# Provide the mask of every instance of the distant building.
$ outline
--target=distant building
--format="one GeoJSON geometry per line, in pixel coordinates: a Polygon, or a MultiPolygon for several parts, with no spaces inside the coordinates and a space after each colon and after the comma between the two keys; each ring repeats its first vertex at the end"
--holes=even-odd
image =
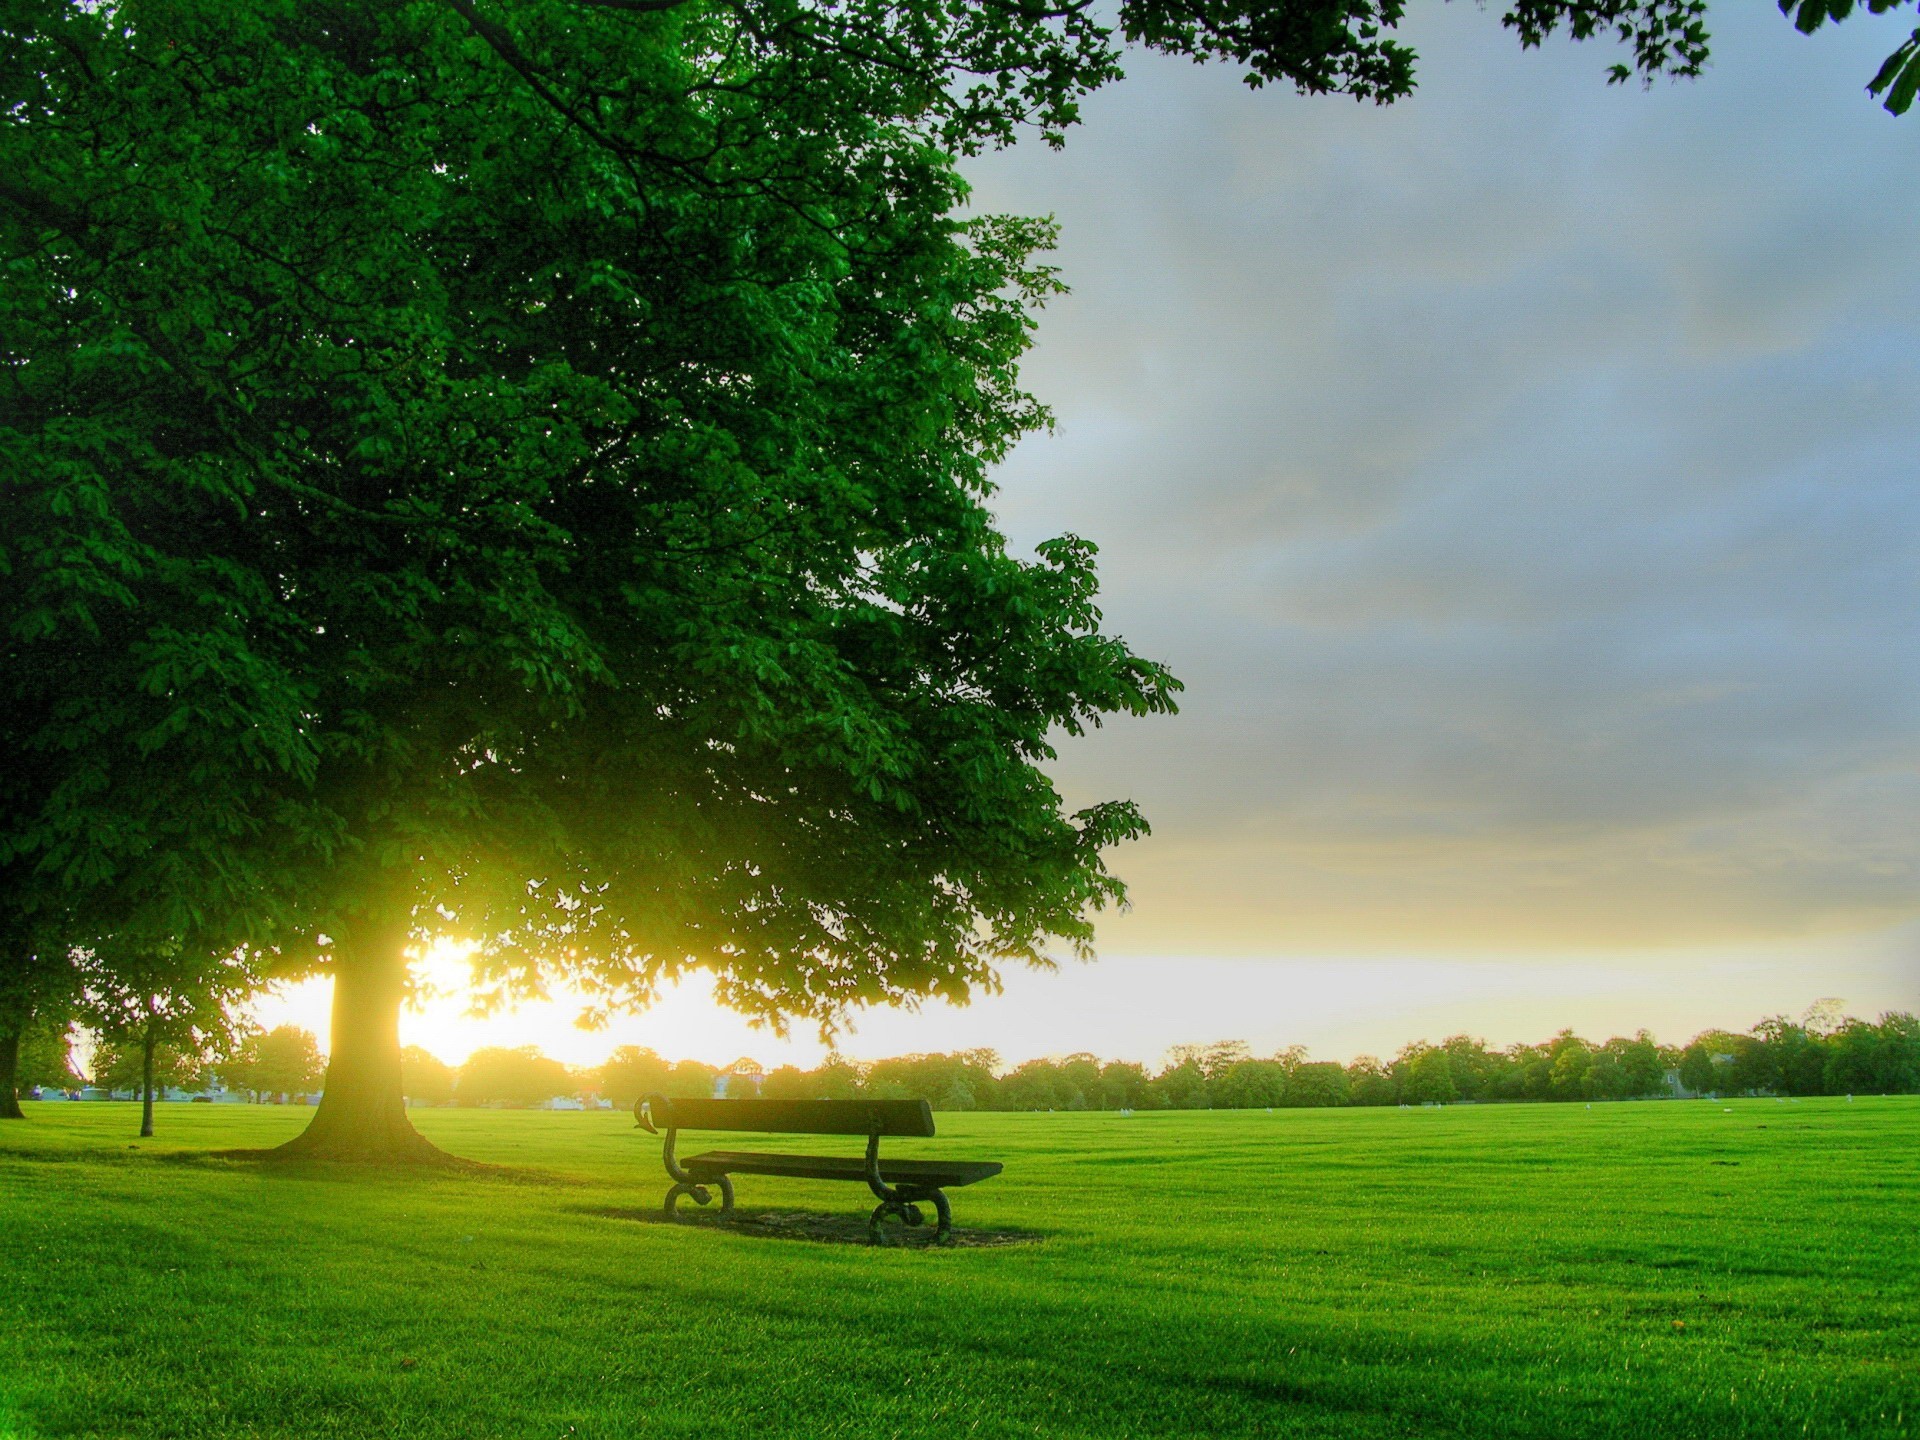
{"type": "Polygon", "coordinates": [[[713,1090],[714,1098],[753,1098],[758,1096],[765,1074],[758,1062],[743,1056],[715,1078],[713,1090]]]}

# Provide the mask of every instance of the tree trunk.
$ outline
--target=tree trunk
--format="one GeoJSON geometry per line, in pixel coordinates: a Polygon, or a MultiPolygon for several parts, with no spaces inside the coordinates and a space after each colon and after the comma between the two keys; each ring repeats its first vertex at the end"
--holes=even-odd
{"type": "Polygon", "coordinates": [[[154,1063],[156,1043],[155,1023],[150,1009],[143,1036],[142,1118],[140,1132],[141,1138],[150,1138],[154,1135],[153,1118],[155,1096],[154,1083],[154,1063]]]}
{"type": "Polygon", "coordinates": [[[405,919],[362,918],[336,940],[330,1052],[320,1104],[305,1131],[273,1152],[277,1157],[330,1159],[395,1163],[441,1163],[450,1158],[420,1136],[410,1122],[403,1104],[398,1026],[407,975],[408,926],[405,919]]]}
{"type": "Polygon", "coordinates": [[[18,1100],[17,1087],[17,1078],[20,1037],[17,1033],[0,1035],[0,1119],[25,1119],[18,1100]]]}

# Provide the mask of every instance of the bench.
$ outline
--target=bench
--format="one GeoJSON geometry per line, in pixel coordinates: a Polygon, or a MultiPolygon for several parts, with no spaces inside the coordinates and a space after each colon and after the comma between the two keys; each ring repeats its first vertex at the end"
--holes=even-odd
{"type": "Polygon", "coordinates": [[[951,1210],[943,1190],[969,1185],[1001,1173],[999,1162],[883,1159],[878,1151],[882,1136],[930,1137],[936,1133],[930,1105],[924,1100],[849,1100],[673,1099],[657,1094],[643,1097],[634,1106],[639,1126],[664,1137],[664,1167],[674,1183],[664,1199],[665,1214],[674,1218],[679,1200],[687,1196],[703,1207],[711,1202],[710,1186],[720,1190],[722,1219],[732,1214],[734,1198],[731,1174],[751,1174],[822,1180],[864,1181],[880,1202],[869,1218],[869,1235],[874,1244],[887,1243],[880,1222],[891,1215],[910,1227],[924,1223],[919,1205],[931,1203],[937,1216],[936,1244],[951,1243],[951,1210]],[[865,1135],[865,1157],[802,1155],[740,1151],[711,1151],[681,1160],[674,1153],[679,1129],[794,1134],[865,1135]]]}

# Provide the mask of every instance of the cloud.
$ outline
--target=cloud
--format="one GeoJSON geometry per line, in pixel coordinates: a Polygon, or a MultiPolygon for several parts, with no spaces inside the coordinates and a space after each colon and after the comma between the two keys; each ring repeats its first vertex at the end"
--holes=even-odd
{"type": "Polygon", "coordinates": [[[1414,33],[1426,78],[1416,99],[1385,111],[1243,90],[1225,73],[1136,57],[1061,156],[1031,146],[985,160],[973,172],[983,207],[1059,213],[1070,296],[1046,314],[1028,380],[1059,412],[1059,432],[1025,442],[1002,472],[1002,515],[1017,541],[1073,529],[1102,543],[1109,620],[1190,684],[1181,718],[1116,727],[1068,749],[1058,774],[1076,800],[1130,793],[1146,806],[1157,836],[1115,859],[1135,885],[1136,911],[1104,930],[1109,948],[1167,953],[1324,946],[1677,944],[1887,927],[1920,911],[1920,505],[1912,464],[1920,439],[1920,278],[1911,273],[1920,215],[1887,201],[1920,183],[1914,136],[1859,93],[1891,41],[1862,26],[1809,42],[1768,11],[1717,14],[1719,66],[1694,86],[1607,90],[1595,47],[1522,54],[1484,13],[1443,6],[1414,33]]]}

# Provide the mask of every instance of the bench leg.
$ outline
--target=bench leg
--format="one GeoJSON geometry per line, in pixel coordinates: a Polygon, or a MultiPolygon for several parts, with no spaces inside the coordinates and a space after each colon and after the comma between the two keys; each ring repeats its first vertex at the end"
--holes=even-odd
{"type": "Polygon", "coordinates": [[[883,1217],[896,1215],[906,1227],[914,1227],[925,1223],[918,1202],[931,1202],[935,1208],[937,1225],[933,1243],[944,1246],[951,1244],[951,1214],[949,1202],[941,1191],[912,1192],[912,1199],[903,1193],[876,1206],[869,1218],[870,1243],[877,1245],[890,1244],[882,1225],[883,1217]]]}
{"type": "MultiPolygon", "coordinates": [[[[667,1218],[675,1218],[679,1199],[684,1196],[692,1197],[698,1205],[705,1206],[711,1202],[711,1193],[706,1185],[689,1182],[680,1182],[671,1187],[666,1196],[664,1204],[664,1212],[667,1218]]],[[[722,1200],[718,1218],[731,1218],[734,1206],[734,1192],[729,1176],[719,1175],[712,1182],[720,1189],[722,1200]]]]}

